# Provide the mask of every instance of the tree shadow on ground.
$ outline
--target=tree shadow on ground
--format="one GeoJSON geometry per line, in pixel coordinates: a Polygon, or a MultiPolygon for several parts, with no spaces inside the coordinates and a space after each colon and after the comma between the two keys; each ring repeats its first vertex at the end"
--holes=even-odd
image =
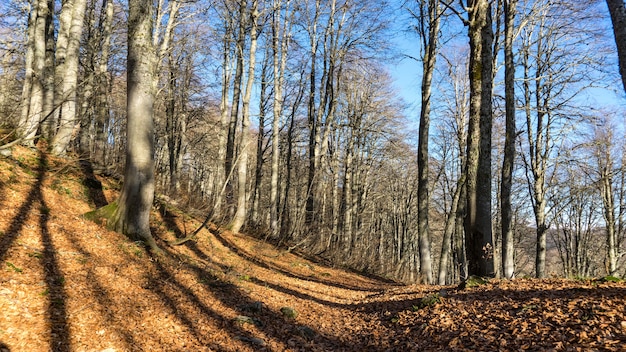
{"type": "Polygon", "coordinates": [[[102,184],[95,176],[93,167],[92,163],[88,160],[81,160],[79,162],[83,175],[83,179],[82,183],[87,189],[89,198],[95,206],[95,208],[99,208],[109,204],[103,192],[102,184]]]}
{"type": "MultiPolygon", "coordinates": [[[[220,328],[227,332],[232,339],[240,341],[247,345],[253,350],[258,351],[272,349],[262,337],[268,338],[274,343],[283,344],[283,348],[287,347],[290,340],[298,341],[299,345],[303,346],[314,341],[317,347],[327,346],[327,349],[341,345],[339,341],[331,337],[325,336],[310,328],[284,317],[281,313],[273,311],[263,305],[256,312],[251,313],[249,307],[253,307],[257,302],[253,301],[240,287],[230,282],[221,280],[205,269],[194,263],[187,263],[187,270],[195,276],[200,285],[196,292],[183,284],[174,277],[175,273],[167,266],[163,265],[157,260],[156,265],[160,275],[152,280],[151,286],[176,317],[198,338],[201,343],[207,344],[212,348],[221,349],[220,345],[213,345],[211,337],[197,331],[197,325],[181,307],[189,303],[205,316],[220,321],[220,328]],[[242,316],[250,315],[255,326],[264,336],[254,336],[254,333],[242,326],[248,322],[238,322],[234,319],[222,316],[203,303],[199,296],[210,294],[242,316]],[[168,294],[164,288],[164,282],[171,286],[168,294]]],[[[176,258],[176,254],[166,249],[165,253],[172,258],[176,258]]],[[[211,261],[211,265],[218,264],[211,261]]]]}
{"type": "Polygon", "coordinates": [[[174,213],[168,209],[166,204],[159,202],[158,208],[158,212],[160,215],[168,230],[172,231],[176,238],[183,238],[188,235],[186,231],[181,230],[175,220],[178,216],[174,213]]]}
{"type": "MultiPolygon", "coordinates": [[[[70,338],[67,317],[67,296],[65,292],[65,279],[63,273],[60,269],[56,251],[48,225],[50,217],[50,210],[44,198],[40,187],[37,197],[40,203],[40,211],[39,224],[41,231],[41,236],[43,247],[42,259],[45,273],[45,282],[47,287],[48,297],[48,307],[47,318],[50,324],[51,344],[50,349],[56,351],[70,351],[70,338]]],[[[46,156],[43,152],[40,156],[40,162],[42,170],[45,170],[47,161],[46,156]]]]}
{"type": "MultiPolygon", "coordinates": [[[[372,290],[366,288],[334,282],[330,280],[321,279],[314,276],[307,276],[292,272],[284,269],[260,258],[254,256],[245,250],[239,247],[234,243],[223,235],[221,231],[211,231],[214,237],[220,241],[223,245],[244,259],[263,268],[274,271],[286,276],[297,279],[314,282],[333,287],[342,289],[368,292],[372,292],[372,290]]],[[[377,292],[381,290],[373,290],[377,292]]]]}
{"type": "Polygon", "coordinates": [[[11,222],[9,226],[0,239],[0,260],[4,260],[7,252],[11,247],[19,235],[25,224],[25,221],[29,214],[33,209],[35,205],[41,198],[41,191],[45,176],[45,165],[40,161],[36,170],[37,178],[28,194],[26,199],[17,211],[17,213],[11,222]]]}
{"type": "MultiPolygon", "coordinates": [[[[91,289],[99,303],[99,312],[109,324],[107,327],[116,331],[119,336],[123,339],[127,350],[132,350],[133,346],[137,346],[137,342],[133,336],[132,329],[125,330],[118,325],[120,321],[115,317],[114,310],[109,308],[115,306],[115,302],[112,296],[108,291],[105,285],[101,284],[96,274],[91,266],[88,266],[86,276],[89,277],[88,283],[91,287],[91,289]]],[[[92,257],[92,254],[80,244],[81,242],[75,235],[69,232],[64,232],[68,235],[69,240],[75,251],[79,253],[85,258],[92,257]]]]}
{"type": "Polygon", "coordinates": [[[41,241],[43,245],[43,251],[41,259],[45,274],[46,295],[48,302],[46,317],[50,326],[50,349],[56,351],[69,351],[69,330],[67,320],[67,311],[66,302],[67,298],[64,287],[65,280],[59,265],[56,250],[48,226],[50,215],[50,210],[43,196],[42,189],[48,167],[46,154],[40,151],[36,171],[36,181],[27,196],[25,201],[18,210],[7,231],[0,240],[0,260],[5,258],[7,252],[19,235],[24,226],[28,216],[32,213],[38,212],[39,219],[38,223],[41,231],[41,241]],[[39,208],[35,209],[38,203],[39,208]]]}

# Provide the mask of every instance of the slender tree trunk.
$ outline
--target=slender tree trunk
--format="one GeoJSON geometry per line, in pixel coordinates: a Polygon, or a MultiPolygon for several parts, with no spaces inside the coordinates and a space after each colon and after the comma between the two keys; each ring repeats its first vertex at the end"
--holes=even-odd
{"type": "Polygon", "coordinates": [[[504,153],[502,171],[501,192],[500,196],[502,221],[501,219],[502,231],[502,268],[504,277],[510,279],[514,277],[514,242],[512,222],[512,210],[511,197],[512,181],[515,153],[516,125],[515,124],[515,67],[513,54],[514,24],[517,0],[504,0],[505,26],[505,41],[504,45],[505,55],[505,107],[506,123],[504,153]]]}
{"type": "MultiPolygon", "coordinates": [[[[438,0],[430,0],[425,10],[424,5],[420,5],[420,22],[427,23],[428,33],[422,32],[420,34],[424,46],[423,69],[421,88],[422,92],[418,144],[418,192],[417,196],[418,206],[418,228],[421,276],[425,283],[433,284],[432,262],[430,246],[429,211],[429,136],[431,92],[432,80],[436,62],[440,19],[440,5],[438,0]]],[[[422,28],[426,27],[422,24],[422,28]]]]}
{"type": "MultiPolygon", "coordinates": [[[[288,37],[288,31],[289,27],[287,18],[284,25],[281,29],[281,15],[283,0],[274,0],[274,11],[272,21],[272,47],[273,59],[274,93],[272,129],[272,153],[271,170],[270,193],[270,231],[272,236],[277,236],[278,232],[278,184],[280,151],[279,147],[280,141],[280,119],[283,108],[283,97],[284,75],[287,59],[288,37]]],[[[284,12],[287,13],[287,8],[284,12]]]]}
{"type": "Polygon", "coordinates": [[[309,163],[307,185],[306,211],[305,218],[305,224],[309,226],[311,230],[316,231],[314,224],[316,220],[316,196],[315,192],[316,174],[320,170],[317,170],[316,140],[318,139],[317,132],[319,130],[316,106],[316,94],[317,90],[316,81],[317,47],[318,43],[317,32],[317,23],[319,15],[320,0],[316,0],[315,5],[316,6],[315,15],[312,21],[309,31],[311,63],[309,75],[309,89],[308,112],[307,110],[309,137],[308,145],[309,157],[309,163]]]}
{"type": "MultiPolygon", "coordinates": [[[[239,11],[239,27],[235,50],[236,66],[233,87],[233,100],[228,128],[226,149],[225,162],[225,169],[226,175],[230,175],[234,171],[236,150],[235,141],[237,126],[239,119],[239,107],[241,99],[241,89],[243,77],[244,63],[244,51],[247,19],[246,21],[247,0],[241,0],[239,11]]],[[[226,216],[235,216],[232,208],[234,195],[233,179],[227,176],[226,181],[226,194],[227,212],[226,216]]]]}
{"type": "MultiPolygon", "coordinates": [[[[25,61],[25,72],[24,81],[22,89],[21,102],[21,113],[18,125],[18,135],[23,138],[27,138],[32,129],[29,125],[31,93],[34,81],[34,65],[36,26],[38,6],[38,0],[31,0],[27,34],[28,34],[26,46],[25,61]]],[[[21,143],[24,144],[28,144],[27,139],[21,143]]]]}
{"type": "Polygon", "coordinates": [[[177,172],[179,169],[178,164],[181,147],[181,141],[182,135],[180,118],[182,114],[177,114],[176,94],[180,89],[184,89],[177,85],[177,76],[181,74],[179,68],[171,52],[168,59],[169,65],[167,85],[167,91],[165,101],[165,113],[167,140],[168,162],[168,175],[167,179],[169,179],[168,188],[171,193],[175,195],[180,191],[180,185],[179,176],[177,172]]]}
{"type": "Polygon", "coordinates": [[[458,209],[462,191],[464,179],[460,178],[458,181],[453,197],[450,212],[446,219],[444,230],[441,253],[439,264],[438,279],[438,285],[444,285],[447,283],[448,267],[450,254],[452,249],[452,237],[454,235],[458,209]]]}
{"type": "Polygon", "coordinates": [[[107,148],[107,138],[106,127],[109,120],[109,109],[108,98],[110,90],[110,83],[108,75],[108,63],[111,49],[112,33],[112,26],[114,11],[114,5],[112,0],[103,0],[103,9],[104,13],[102,14],[99,26],[102,39],[102,44],[100,58],[97,66],[96,77],[97,87],[98,91],[96,101],[97,101],[95,121],[95,159],[104,165],[106,164],[107,148]]]}
{"type": "Polygon", "coordinates": [[[46,17],[45,40],[45,57],[42,83],[43,83],[42,121],[41,128],[42,135],[48,140],[51,140],[54,135],[56,124],[53,113],[54,108],[55,84],[55,26],[53,17],[54,15],[55,2],[52,0],[48,0],[48,12],[46,17]]]}
{"type": "Polygon", "coordinates": [[[226,169],[227,144],[229,124],[229,93],[231,73],[230,67],[231,63],[230,52],[230,44],[232,32],[232,27],[230,22],[225,23],[225,32],[223,41],[222,76],[222,85],[220,107],[220,121],[218,137],[218,162],[215,179],[216,181],[212,188],[215,195],[214,217],[220,217],[222,214],[222,206],[223,194],[222,189],[227,182],[230,173],[230,169],[226,169]]]}
{"type": "Polygon", "coordinates": [[[238,163],[238,187],[237,210],[234,217],[231,230],[236,233],[240,231],[246,220],[247,210],[247,191],[246,187],[247,177],[248,155],[249,151],[248,142],[250,119],[250,115],[249,106],[254,76],[256,60],[257,34],[257,19],[259,14],[257,8],[258,0],[253,0],[250,12],[251,27],[250,32],[251,42],[249,56],[249,64],[247,81],[242,103],[242,125],[240,153],[238,163]]]}
{"type": "Polygon", "coordinates": [[[255,178],[252,193],[253,198],[250,217],[252,222],[255,226],[265,226],[266,219],[261,220],[260,218],[259,209],[261,200],[263,176],[264,176],[263,169],[265,162],[264,153],[265,155],[265,130],[267,105],[269,100],[267,96],[268,80],[268,72],[269,62],[271,58],[269,54],[270,49],[268,47],[264,56],[264,60],[261,69],[259,107],[259,118],[257,138],[255,178]]]}

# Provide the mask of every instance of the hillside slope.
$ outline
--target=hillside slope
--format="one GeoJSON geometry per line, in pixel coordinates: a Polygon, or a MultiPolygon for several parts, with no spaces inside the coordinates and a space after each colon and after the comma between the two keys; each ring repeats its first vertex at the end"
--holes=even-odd
{"type": "Polygon", "coordinates": [[[623,350],[626,339],[626,285],[622,282],[547,280],[492,281],[486,285],[460,290],[450,287],[397,285],[358,275],[307,260],[253,238],[214,228],[200,232],[197,241],[171,248],[166,242],[196,229],[198,222],[166,205],[153,214],[153,231],[166,255],[154,259],[142,246],[82,218],[82,214],[115,199],[117,186],[113,180],[94,176],[87,163],[53,158],[45,153],[17,148],[10,159],[0,158],[0,351],[296,351],[535,350],[623,350]]]}

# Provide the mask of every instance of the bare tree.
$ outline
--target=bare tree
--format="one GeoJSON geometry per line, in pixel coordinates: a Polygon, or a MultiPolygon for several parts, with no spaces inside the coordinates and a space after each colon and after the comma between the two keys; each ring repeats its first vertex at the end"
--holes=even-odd
{"type": "Polygon", "coordinates": [[[126,164],[123,189],[117,202],[117,208],[113,218],[112,226],[115,230],[140,239],[144,241],[154,250],[158,248],[151,234],[149,224],[150,213],[154,196],[154,102],[156,91],[155,80],[157,60],[155,49],[152,42],[154,8],[152,2],[148,0],[130,0],[129,4],[128,33],[128,71],[127,134],[126,164]]]}
{"type": "Polygon", "coordinates": [[[67,43],[62,44],[66,47],[62,56],[62,62],[57,65],[57,71],[54,75],[62,81],[59,91],[55,94],[60,97],[57,99],[60,111],[59,124],[59,128],[52,140],[52,152],[57,155],[65,155],[77,122],[77,87],[79,75],[78,67],[79,65],[79,52],[84,20],[84,16],[87,4],[87,0],[73,0],[71,1],[65,1],[62,9],[61,19],[62,17],[60,32],[64,33],[59,38],[66,38],[67,43]]]}
{"type": "Polygon", "coordinates": [[[279,230],[278,207],[278,196],[279,192],[278,187],[279,166],[280,152],[279,148],[280,138],[280,120],[283,109],[283,89],[289,42],[289,38],[292,19],[282,14],[288,14],[291,1],[286,1],[283,6],[283,0],[274,0],[272,18],[272,54],[274,83],[273,81],[274,93],[273,108],[272,131],[271,143],[272,147],[270,197],[270,229],[272,236],[276,236],[279,230]]]}
{"type": "Polygon", "coordinates": [[[53,11],[53,3],[46,0],[32,0],[31,9],[28,25],[28,40],[26,56],[26,73],[25,82],[22,94],[22,113],[18,125],[18,137],[22,139],[22,144],[32,147],[40,124],[45,117],[44,113],[44,87],[46,79],[45,73],[46,55],[46,41],[50,39],[46,32],[48,18],[53,11]]]}
{"type": "Polygon", "coordinates": [[[429,203],[429,138],[431,89],[438,49],[439,28],[441,19],[441,6],[439,0],[431,0],[427,3],[419,1],[418,13],[413,14],[417,21],[416,28],[421,40],[422,50],[421,54],[422,58],[421,104],[418,145],[418,191],[417,195],[418,207],[418,228],[420,259],[420,270],[425,283],[429,284],[433,283],[431,250],[430,252],[429,203]]]}
{"type": "Polygon", "coordinates": [[[467,212],[465,218],[465,236],[469,275],[492,276],[494,272],[493,261],[493,244],[491,224],[491,137],[492,115],[491,103],[493,86],[493,56],[492,52],[493,34],[490,2],[485,0],[468,1],[468,17],[467,21],[470,46],[469,78],[470,82],[470,105],[467,150],[466,188],[467,196],[467,212]]]}
{"type": "Polygon", "coordinates": [[[255,79],[254,74],[255,70],[256,58],[258,15],[259,17],[258,0],[253,0],[250,12],[250,35],[251,41],[249,51],[248,73],[246,85],[242,101],[242,126],[238,162],[238,186],[237,209],[231,227],[232,232],[239,232],[246,220],[247,210],[247,191],[246,186],[249,148],[248,144],[250,120],[250,101],[253,83],[255,79]]]}
{"type": "Polygon", "coordinates": [[[512,222],[513,218],[512,214],[511,193],[513,181],[513,175],[515,152],[516,133],[515,114],[515,69],[513,49],[514,30],[517,0],[504,0],[505,32],[505,41],[504,45],[505,57],[505,107],[506,123],[504,153],[502,171],[501,192],[500,196],[502,220],[501,222],[502,230],[502,268],[504,277],[509,278],[513,278],[514,274],[514,245],[512,222]]]}
{"type": "MultiPolygon", "coordinates": [[[[154,104],[157,91],[159,47],[162,54],[169,45],[169,34],[159,39],[161,13],[155,14],[153,3],[148,0],[130,0],[129,5],[128,30],[128,52],[127,65],[128,77],[127,90],[126,163],[123,188],[116,203],[117,207],[109,224],[114,230],[142,240],[154,251],[158,252],[159,250],[150,231],[149,221],[155,189],[154,168],[154,104]]],[[[176,8],[177,4],[170,4],[169,20],[165,33],[171,33],[176,16],[171,13],[176,8]]]]}

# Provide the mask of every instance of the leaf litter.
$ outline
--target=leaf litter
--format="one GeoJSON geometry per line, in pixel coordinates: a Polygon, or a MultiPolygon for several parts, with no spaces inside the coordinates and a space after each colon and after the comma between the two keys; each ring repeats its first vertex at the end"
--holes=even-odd
{"type": "Polygon", "coordinates": [[[118,181],[98,176],[84,174],[78,164],[16,147],[12,158],[0,160],[0,351],[412,351],[623,351],[626,343],[626,286],[623,281],[546,279],[490,280],[487,284],[462,290],[452,286],[401,285],[376,278],[363,276],[296,255],[249,236],[231,233],[213,226],[199,233],[197,239],[176,247],[166,244],[200,223],[167,204],[153,213],[152,231],[166,254],[154,258],[139,244],[82,218],[81,214],[94,209],[94,192],[86,178],[96,178],[103,186],[97,199],[115,200],[118,181]]]}

